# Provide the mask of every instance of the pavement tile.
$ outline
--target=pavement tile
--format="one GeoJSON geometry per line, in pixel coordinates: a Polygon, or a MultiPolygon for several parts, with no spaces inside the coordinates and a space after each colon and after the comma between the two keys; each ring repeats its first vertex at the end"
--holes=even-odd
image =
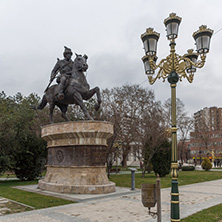
{"type": "Polygon", "coordinates": [[[34,214],[28,215],[22,215],[16,214],[16,217],[10,218],[11,217],[0,218],[0,221],[5,222],[48,222],[46,221],[55,222],[61,222],[61,220],[54,219],[43,215],[32,213],[34,214]]]}

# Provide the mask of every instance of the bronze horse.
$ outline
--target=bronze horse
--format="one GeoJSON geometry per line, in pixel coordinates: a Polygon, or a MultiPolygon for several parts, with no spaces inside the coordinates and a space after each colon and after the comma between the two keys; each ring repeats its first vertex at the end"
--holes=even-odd
{"type": "Polygon", "coordinates": [[[53,111],[56,105],[60,108],[62,114],[61,115],[66,121],[70,121],[69,120],[66,114],[67,110],[69,104],[75,104],[80,106],[84,114],[86,119],[93,120],[85,106],[83,100],[89,100],[95,93],[97,96],[97,103],[95,104],[95,108],[97,111],[100,107],[101,101],[100,91],[99,86],[91,89],[87,81],[84,72],[88,69],[87,58],[88,58],[85,54],[84,56],[75,54],[77,55],[74,61],[71,76],[69,77],[67,85],[64,91],[65,98],[59,101],[57,97],[58,91],[58,85],[56,84],[48,88],[43,97],[40,103],[37,108],[41,110],[49,103],[49,111],[50,109],[49,115],[50,123],[53,123],[53,111]]]}

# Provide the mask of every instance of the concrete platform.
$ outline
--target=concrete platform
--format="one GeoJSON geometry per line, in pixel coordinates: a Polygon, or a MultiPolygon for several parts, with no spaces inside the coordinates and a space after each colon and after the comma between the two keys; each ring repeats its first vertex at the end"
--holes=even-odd
{"type": "Polygon", "coordinates": [[[116,187],[116,191],[115,193],[99,194],[73,194],[61,193],[57,193],[49,191],[42,190],[38,189],[38,185],[36,184],[37,185],[18,186],[14,187],[14,188],[30,192],[38,193],[44,195],[56,197],[68,200],[79,202],[83,202],[92,200],[103,199],[107,198],[120,196],[122,195],[136,193],[140,193],[140,189],[130,190],[130,188],[118,187],[116,187]]]}

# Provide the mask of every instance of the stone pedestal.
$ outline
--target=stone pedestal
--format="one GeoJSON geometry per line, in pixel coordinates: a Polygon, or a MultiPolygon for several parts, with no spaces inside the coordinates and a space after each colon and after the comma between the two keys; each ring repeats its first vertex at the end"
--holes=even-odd
{"type": "Polygon", "coordinates": [[[105,163],[106,159],[107,139],[113,135],[113,125],[107,122],[93,121],[79,121],[77,122],[70,122],[47,125],[42,128],[42,138],[47,141],[48,157],[47,170],[45,178],[39,181],[39,188],[44,190],[63,193],[88,194],[98,194],[115,192],[115,183],[109,181],[106,172],[105,163]]]}

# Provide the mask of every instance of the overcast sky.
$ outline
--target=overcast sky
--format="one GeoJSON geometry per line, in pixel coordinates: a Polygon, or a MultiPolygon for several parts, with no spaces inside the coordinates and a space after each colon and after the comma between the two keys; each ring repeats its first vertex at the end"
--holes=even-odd
{"type": "Polygon", "coordinates": [[[87,54],[89,67],[87,74],[87,78],[91,87],[98,86],[102,89],[129,84],[139,84],[154,91],[157,100],[164,101],[170,97],[170,83],[159,80],[152,86],[148,83],[141,58],[145,55],[140,37],[149,26],[160,33],[157,56],[159,61],[170,53],[169,42],[166,37],[165,27],[163,21],[172,12],[183,18],[179,30],[179,35],[176,41],[176,52],[181,55],[186,53],[187,49],[195,48],[194,41],[192,35],[194,31],[198,30],[200,25],[206,25],[215,32],[211,40],[211,46],[205,66],[197,71],[192,85],[185,79],[177,84],[177,97],[183,101],[187,110],[191,114],[205,107],[216,106],[221,107],[222,87],[222,74],[221,70],[222,58],[222,11],[222,0],[154,0],[82,0],[0,0],[0,68],[1,74],[0,91],[4,91],[8,95],[13,95],[19,92],[26,96],[34,92],[41,96],[49,81],[50,73],[56,62],[57,58],[63,59],[64,46],[71,48],[73,52],[80,54],[87,54]]]}

